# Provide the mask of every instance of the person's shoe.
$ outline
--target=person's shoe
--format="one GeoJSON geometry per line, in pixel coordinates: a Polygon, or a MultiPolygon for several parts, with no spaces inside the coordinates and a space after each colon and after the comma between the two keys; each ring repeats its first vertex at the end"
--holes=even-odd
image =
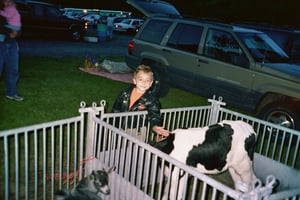
{"type": "Polygon", "coordinates": [[[25,99],[22,97],[17,95],[11,96],[7,95],[6,98],[12,100],[18,101],[22,101],[25,99]]]}

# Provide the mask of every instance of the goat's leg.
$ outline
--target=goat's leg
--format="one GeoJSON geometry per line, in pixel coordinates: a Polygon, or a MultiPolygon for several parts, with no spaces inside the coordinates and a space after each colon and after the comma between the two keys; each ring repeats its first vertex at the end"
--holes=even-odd
{"type": "Polygon", "coordinates": [[[247,192],[251,190],[252,183],[256,178],[256,177],[253,171],[252,163],[250,160],[247,162],[242,162],[237,166],[233,167],[235,168],[230,167],[229,170],[230,173],[235,185],[235,189],[243,192],[247,192]]]}

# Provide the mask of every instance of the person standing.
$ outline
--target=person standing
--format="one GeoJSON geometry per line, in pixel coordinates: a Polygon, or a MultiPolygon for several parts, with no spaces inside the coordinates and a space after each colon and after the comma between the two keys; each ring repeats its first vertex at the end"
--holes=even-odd
{"type": "Polygon", "coordinates": [[[21,18],[19,13],[17,9],[16,8],[16,4],[12,1],[14,0],[0,0],[3,1],[3,6],[0,10],[0,15],[4,17],[5,17],[7,24],[4,26],[6,27],[13,30],[20,31],[21,27],[21,18]]]}
{"type": "Polygon", "coordinates": [[[112,14],[108,14],[110,15],[107,17],[107,35],[109,39],[112,39],[113,35],[113,24],[115,17],[114,18],[112,14]]]}
{"type": "Polygon", "coordinates": [[[0,34],[3,35],[3,41],[0,41],[0,78],[4,68],[6,72],[6,98],[12,100],[18,101],[22,101],[25,99],[18,95],[17,88],[17,84],[19,77],[19,47],[16,38],[19,34],[21,27],[20,16],[18,12],[14,12],[15,15],[4,15],[8,13],[6,12],[14,10],[14,0],[0,0],[0,10],[2,14],[0,14],[0,34]],[[7,24],[8,21],[14,24],[7,24]],[[13,20],[20,20],[18,22],[13,20]]]}

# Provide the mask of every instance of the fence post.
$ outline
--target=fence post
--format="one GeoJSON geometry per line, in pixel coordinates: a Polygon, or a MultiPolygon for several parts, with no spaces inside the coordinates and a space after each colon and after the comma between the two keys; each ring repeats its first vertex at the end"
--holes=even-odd
{"type": "Polygon", "coordinates": [[[212,103],[211,104],[211,109],[209,121],[209,125],[210,125],[214,124],[218,122],[219,113],[220,109],[221,106],[225,106],[226,104],[227,103],[223,102],[222,103],[223,97],[220,96],[218,99],[219,100],[216,100],[216,96],[214,94],[213,99],[208,99],[208,102],[212,103]]]}
{"type": "Polygon", "coordinates": [[[94,147],[95,133],[95,123],[93,119],[96,118],[97,115],[101,115],[104,112],[106,103],[103,99],[101,102],[100,100],[100,106],[97,106],[97,103],[94,102],[92,103],[92,107],[86,107],[86,103],[82,101],[80,105],[81,107],[79,110],[79,111],[83,116],[86,112],[87,114],[86,122],[84,117],[83,119],[83,130],[87,132],[86,133],[85,138],[82,138],[80,142],[81,146],[81,150],[83,150],[83,141],[85,141],[85,158],[90,158],[88,157],[94,156],[95,152],[94,153],[95,145],[94,147]]]}

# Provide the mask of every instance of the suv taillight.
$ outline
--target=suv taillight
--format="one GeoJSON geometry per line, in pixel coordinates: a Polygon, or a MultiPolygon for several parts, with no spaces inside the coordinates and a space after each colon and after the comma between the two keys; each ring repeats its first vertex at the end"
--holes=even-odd
{"type": "Polygon", "coordinates": [[[134,41],[130,41],[128,44],[128,54],[131,55],[133,54],[133,50],[135,43],[134,45],[134,41]]]}

